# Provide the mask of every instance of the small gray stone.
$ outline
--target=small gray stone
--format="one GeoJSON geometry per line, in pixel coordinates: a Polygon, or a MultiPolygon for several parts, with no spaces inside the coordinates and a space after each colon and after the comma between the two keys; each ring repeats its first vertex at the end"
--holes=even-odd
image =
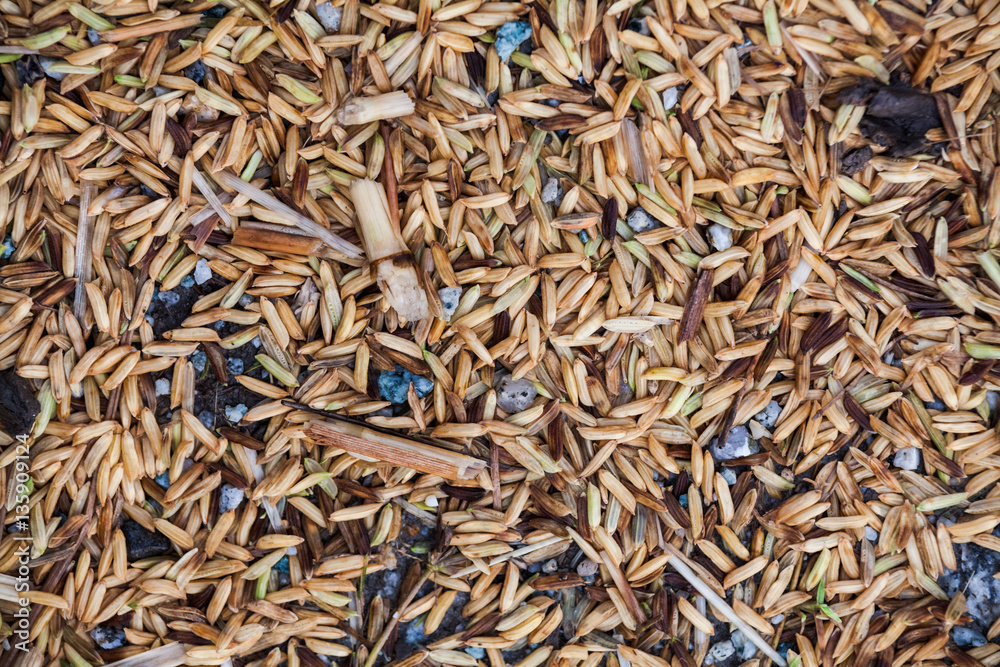
{"type": "Polygon", "coordinates": [[[438,294],[441,301],[444,314],[445,321],[448,321],[458,308],[462,291],[461,287],[445,287],[438,290],[438,294]]]}
{"type": "Polygon", "coordinates": [[[197,373],[201,373],[205,370],[207,362],[207,356],[205,352],[198,350],[193,353],[191,357],[191,361],[194,368],[197,373]]]}
{"type": "Polygon", "coordinates": [[[865,526],[865,538],[874,543],[878,541],[879,537],[879,532],[875,530],[870,526],[865,526]]]}
{"type": "Polygon", "coordinates": [[[171,381],[165,378],[161,378],[156,381],[155,386],[155,392],[156,396],[160,396],[169,395],[171,391],[171,381]]]}
{"type": "Polygon", "coordinates": [[[335,32],[339,30],[343,13],[343,6],[334,7],[332,2],[328,1],[316,5],[316,12],[320,22],[329,33],[335,32]]]}
{"type": "Polygon", "coordinates": [[[89,633],[94,642],[103,650],[112,650],[126,645],[127,641],[124,628],[115,626],[98,626],[89,633]]]}
{"type": "Polygon", "coordinates": [[[180,302],[180,296],[174,292],[170,291],[162,291],[158,293],[158,297],[165,305],[169,306],[173,306],[180,302]]]}
{"type": "Polygon", "coordinates": [[[766,429],[770,429],[774,427],[781,412],[782,408],[777,402],[772,400],[763,410],[755,415],[754,419],[766,429]]]}
{"type": "Polygon", "coordinates": [[[753,642],[746,638],[740,630],[734,630],[731,635],[730,638],[737,651],[739,652],[743,661],[753,658],[757,651],[757,647],[753,642]]]}
{"type": "Polygon", "coordinates": [[[220,491],[219,513],[223,514],[231,510],[238,508],[243,501],[245,495],[243,490],[237,488],[229,484],[223,484],[220,491]]]}
{"type": "Polygon", "coordinates": [[[952,638],[956,645],[960,647],[980,647],[987,643],[987,638],[979,632],[967,627],[961,626],[957,626],[952,629],[952,638]]]}
{"type": "Polygon", "coordinates": [[[236,357],[232,357],[227,360],[227,368],[228,372],[234,375],[237,375],[242,373],[244,369],[244,363],[242,359],[236,357]]]}
{"type": "Polygon", "coordinates": [[[558,178],[550,178],[543,189],[541,194],[541,198],[544,203],[548,203],[558,205],[563,197],[563,192],[559,184],[558,178]]]}
{"type": "Polygon", "coordinates": [[[628,215],[626,219],[626,223],[635,233],[641,233],[655,228],[660,224],[657,220],[640,207],[635,207],[628,215]]]}
{"type": "Polygon", "coordinates": [[[524,378],[515,380],[507,376],[500,383],[497,390],[497,406],[508,413],[520,412],[529,408],[537,395],[537,389],[531,381],[524,378]]]}
{"type": "Polygon", "coordinates": [[[464,649],[467,654],[478,660],[483,660],[486,656],[486,652],[484,648],[478,647],[468,647],[464,649]]]}
{"type": "Polygon", "coordinates": [[[723,461],[748,456],[757,452],[759,448],[753,440],[747,427],[743,425],[738,425],[731,429],[727,440],[724,444],[720,446],[717,438],[712,440],[711,451],[716,461],[723,461]]]}
{"type": "Polygon", "coordinates": [[[907,470],[916,470],[920,466],[921,458],[921,448],[913,447],[898,450],[893,457],[893,466],[907,470]]]}
{"type": "Polygon", "coordinates": [[[729,486],[735,485],[737,481],[737,477],[735,473],[732,469],[723,467],[720,473],[725,480],[729,486]]]}
{"type": "Polygon", "coordinates": [[[247,405],[241,403],[235,406],[227,406],[225,409],[225,415],[231,424],[236,424],[245,416],[248,411],[247,405]]]}
{"type": "Polygon", "coordinates": [[[577,567],[577,573],[583,577],[589,577],[595,575],[599,569],[599,565],[588,559],[587,559],[580,562],[577,567]]]}

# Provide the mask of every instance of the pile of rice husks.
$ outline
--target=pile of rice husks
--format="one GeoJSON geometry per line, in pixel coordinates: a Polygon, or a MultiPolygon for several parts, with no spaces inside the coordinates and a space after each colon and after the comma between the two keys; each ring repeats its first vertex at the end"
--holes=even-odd
{"type": "Polygon", "coordinates": [[[0,0],[0,664],[4,667],[326,667],[990,667],[1000,664],[1000,443],[996,431],[1000,406],[1000,131],[1000,0],[324,0],[0,0]]]}

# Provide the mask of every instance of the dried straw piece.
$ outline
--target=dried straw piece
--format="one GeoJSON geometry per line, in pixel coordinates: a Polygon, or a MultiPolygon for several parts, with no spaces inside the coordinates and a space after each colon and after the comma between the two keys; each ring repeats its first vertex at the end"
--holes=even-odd
{"type": "Polygon", "coordinates": [[[783,657],[765,641],[760,636],[754,629],[735,612],[725,599],[720,596],[707,584],[684,562],[685,558],[681,552],[668,543],[664,548],[672,557],[667,562],[680,574],[704,597],[731,622],[737,626],[745,636],[749,639],[779,666],[783,667],[787,664],[783,657]]]}
{"type": "Polygon", "coordinates": [[[360,249],[337,236],[328,229],[318,224],[311,219],[297,212],[267,193],[226,171],[218,171],[211,176],[221,185],[232,189],[269,209],[290,221],[306,232],[320,239],[332,248],[349,258],[355,258],[361,255],[360,249]]]}
{"type": "Polygon", "coordinates": [[[342,421],[333,422],[313,420],[307,423],[305,431],[309,437],[323,444],[343,449],[365,461],[382,461],[428,473],[435,474],[453,481],[472,479],[485,469],[487,464],[481,460],[397,436],[386,434],[351,423],[342,421]]]}
{"type": "Polygon", "coordinates": [[[392,306],[403,319],[412,322],[418,322],[430,316],[426,293],[417,274],[414,261],[398,230],[398,225],[391,220],[385,190],[381,184],[365,179],[357,179],[351,185],[351,194],[367,256],[373,266],[379,286],[392,306]]]}

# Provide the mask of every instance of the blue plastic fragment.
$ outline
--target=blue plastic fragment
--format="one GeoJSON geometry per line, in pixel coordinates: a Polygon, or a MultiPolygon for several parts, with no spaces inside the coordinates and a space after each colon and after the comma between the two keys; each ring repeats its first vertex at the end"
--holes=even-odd
{"type": "Polygon", "coordinates": [[[523,22],[512,21],[506,23],[497,30],[495,45],[498,54],[502,61],[506,62],[514,51],[525,41],[531,37],[532,31],[530,24],[523,22]]]}
{"type": "Polygon", "coordinates": [[[408,385],[412,382],[418,397],[422,398],[432,391],[434,384],[432,380],[415,374],[397,365],[395,370],[383,372],[377,380],[381,398],[395,404],[401,404],[407,402],[408,385]]]}
{"type": "Polygon", "coordinates": [[[276,572],[285,574],[289,574],[289,557],[286,555],[277,561],[274,567],[276,572]]]}

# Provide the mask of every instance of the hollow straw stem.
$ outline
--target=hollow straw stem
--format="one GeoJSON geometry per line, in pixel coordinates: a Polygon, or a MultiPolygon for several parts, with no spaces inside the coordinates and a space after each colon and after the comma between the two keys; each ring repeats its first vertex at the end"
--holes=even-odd
{"type": "Polygon", "coordinates": [[[312,420],[306,424],[306,435],[322,444],[339,448],[365,460],[385,462],[440,476],[455,481],[470,479],[486,468],[486,462],[479,459],[397,436],[383,433],[348,422],[312,420]]]}
{"type": "Polygon", "coordinates": [[[390,218],[388,202],[384,188],[380,183],[366,179],[357,179],[351,183],[350,191],[360,225],[361,235],[369,260],[376,260],[402,253],[410,253],[397,232],[390,218]]]}
{"type": "Polygon", "coordinates": [[[358,218],[360,233],[369,259],[372,263],[378,285],[400,317],[408,321],[419,321],[429,316],[429,307],[426,294],[418,276],[413,258],[391,217],[389,204],[384,187],[379,183],[365,179],[356,179],[351,185],[351,195],[358,218]]]}
{"type": "Polygon", "coordinates": [[[670,544],[665,544],[665,550],[672,556],[667,562],[692,585],[699,593],[731,622],[735,624],[747,638],[748,638],[780,667],[786,667],[786,660],[760,636],[758,632],[743,620],[732,608],[725,599],[720,596],[688,566],[682,553],[670,544]]]}

